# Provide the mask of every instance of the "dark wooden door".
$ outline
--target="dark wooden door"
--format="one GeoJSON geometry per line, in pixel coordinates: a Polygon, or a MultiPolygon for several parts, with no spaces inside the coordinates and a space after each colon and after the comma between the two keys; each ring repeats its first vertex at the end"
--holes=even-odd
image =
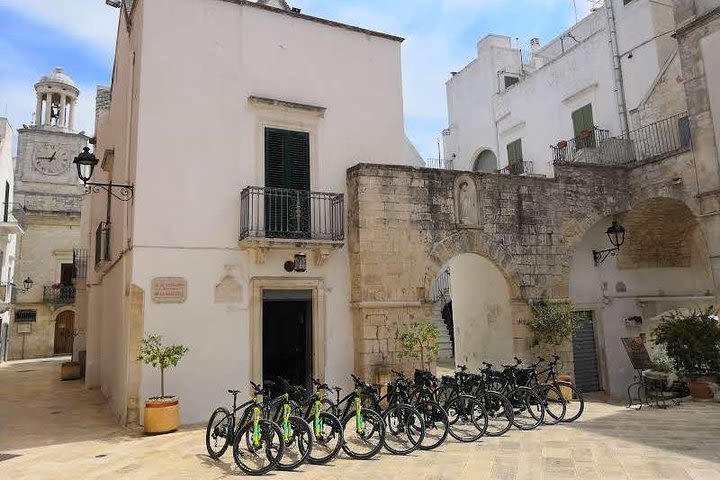
{"type": "Polygon", "coordinates": [[[55,328],[54,347],[54,354],[72,354],[74,335],[74,312],[67,311],[59,314],[56,320],[55,328]]]}

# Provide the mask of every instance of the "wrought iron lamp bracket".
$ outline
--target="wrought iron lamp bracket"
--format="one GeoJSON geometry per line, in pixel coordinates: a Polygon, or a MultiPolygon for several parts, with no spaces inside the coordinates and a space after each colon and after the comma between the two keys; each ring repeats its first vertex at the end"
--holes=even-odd
{"type": "Polygon", "coordinates": [[[597,266],[602,263],[610,256],[616,256],[620,249],[619,247],[616,247],[608,249],[602,250],[597,251],[593,249],[593,256],[595,265],[597,266]]]}
{"type": "Polygon", "coordinates": [[[85,193],[99,193],[104,191],[111,195],[119,201],[128,202],[134,197],[134,185],[117,184],[109,183],[109,184],[90,182],[86,182],[84,185],[85,189],[85,193]],[[118,189],[115,191],[112,189],[118,189]]]}

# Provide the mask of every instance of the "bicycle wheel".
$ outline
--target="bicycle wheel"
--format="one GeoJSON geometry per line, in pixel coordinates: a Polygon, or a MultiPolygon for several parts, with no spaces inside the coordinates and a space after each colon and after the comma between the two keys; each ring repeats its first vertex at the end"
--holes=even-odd
{"type": "Polygon", "coordinates": [[[233,425],[233,416],[224,408],[217,408],[211,416],[206,429],[206,446],[209,456],[214,459],[219,459],[226,451],[230,442],[233,425]]]}
{"type": "Polygon", "coordinates": [[[544,401],[545,413],[543,421],[545,425],[554,425],[562,421],[566,413],[566,403],[559,389],[551,385],[539,385],[539,393],[544,401]]]}
{"type": "Polygon", "coordinates": [[[343,421],[343,440],[342,449],[351,457],[357,459],[369,459],[376,455],[382,448],[385,434],[384,424],[381,416],[372,410],[362,410],[363,425],[358,425],[355,413],[348,415],[343,421]]]}
{"type": "Polygon", "coordinates": [[[424,438],[425,432],[425,425],[422,417],[420,413],[415,407],[405,404],[396,404],[388,408],[383,414],[383,418],[385,429],[384,445],[387,450],[396,455],[406,455],[416,450],[419,446],[424,438]]]}
{"type": "Polygon", "coordinates": [[[446,386],[442,386],[437,389],[436,394],[436,400],[438,404],[439,404],[447,411],[448,406],[454,395],[455,389],[452,387],[446,386]]]}
{"type": "Polygon", "coordinates": [[[543,401],[539,395],[534,391],[525,387],[520,387],[508,394],[508,398],[513,406],[513,425],[522,430],[533,430],[542,424],[544,418],[545,412],[543,401]]]}
{"type": "Polygon", "coordinates": [[[497,392],[489,391],[479,393],[478,397],[482,401],[488,416],[488,422],[487,435],[493,437],[504,435],[512,427],[514,418],[512,405],[507,397],[497,392]]]}
{"type": "Polygon", "coordinates": [[[419,450],[431,450],[440,446],[447,438],[449,427],[449,422],[447,413],[438,403],[430,401],[423,401],[416,405],[416,407],[423,417],[425,428],[425,436],[419,446],[419,450]]]}
{"type": "Polygon", "coordinates": [[[262,475],[277,467],[282,458],[285,448],[282,429],[275,423],[262,418],[259,422],[260,433],[258,442],[254,441],[253,423],[250,422],[237,430],[233,447],[233,456],[238,467],[245,473],[249,475],[262,475]]]}
{"type": "MultiPolygon", "coordinates": [[[[584,398],[581,392],[573,385],[567,382],[556,382],[559,389],[562,392],[564,388],[570,389],[572,393],[572,399],[566,399],[566,411],[565,416],[562,421],[568,423],[577,420],[584,413],[584,398]]],[[[647,400],[645,394],[645,402],[647,400]]]]}
{"type": "Polygon", "coordinates": [[[313,446],[307,460],[310,464],[325,464],[336,457],[343,444],[343,431],[341,423],[334,415],[323,411],[319,416],[319,421],[318,425],[314,425],[314,416],[309,421],[311,424],[314,437],[314,441],[313,446]]]}
{"type": "Polygon", "coordinates": [[[285,448],[284,453],[278,465],[278,470],[292,470],[296,469],[306,461],[311,453],[313,446],[313,434],[311,428],[305,420],[297,416],[289,416],[289,432],[283,432],[283,439],[285,443],[285,448]]]}
{"type": "Polygon", "coordinates": [[[474,397],[465,395],[461,395],[450,400],[447,410],[449,425],[449,432],[452,437],[461,442],[473,442],[481,438],[487,429],[488,423],[488,418],[487,413],[478,400],[474,397]]]}

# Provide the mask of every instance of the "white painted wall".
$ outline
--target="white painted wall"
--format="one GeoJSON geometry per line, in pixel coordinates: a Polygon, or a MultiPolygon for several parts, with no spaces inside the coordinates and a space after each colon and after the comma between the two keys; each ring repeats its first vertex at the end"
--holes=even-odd
{"type": "MultiPolygon", "coordinates": [[[[103,301],[98,357],[102,388],[121,418],[126,398],[135,394],[127,390],[128,308],[123,293],[131,283],[145,290],[144,332],[162,334],[166,341],[186,344],[190,350],[177,369],[167,375],[167,391],[180,396],[183,423],[204,421],[218,403],[226,403],[228,387],[246,388],[249,378],[249,280],[257,276],[289,278],[282,265],[294,251],[269,251],[264,265],[257,265],[250,254],[238,248],[240,191],[248,185],[264,185],[264,125],[309,131],[311,140],[311,188],[317,191],[346,192],[346,169],[360,162],[399,164],[409,157],[404,135],[399,42],[254,7],[218,1],[158,0],[137,3],[131,42],[127,41],[121,24],[111,112],[98,133],[98,148],[115,147],[113,180],[135,182],[135,196],[130,213],[113,208],[113,260],[131,245],[132,249],[102,277],[94,273],[101,285],[91,288],[91,302],[103,301]],[[188,301],[179,305],[153,304],[149,295],[151,279],[161,276],[182,276],[188,280],[188,301]],[[229,264],[242,274],[243,302],[237,305],[216,305],[212,294],[229,264]],[[266,97],[327,108],[323,117],[281,108],[261,108],[248,103],[248,96],[266,97]],[[136,131],[125,126],[132,114],[137,114],[136,131]],[[132,51],[136,54],[134,71],[131,66],[132,51]]],[[[345,384],[353,368],[353,326],[349,303],[349,266],[346,247],[333,253],[322,267],[308,259],[308,273],[288,276],[322,278],[325,284],[326,344],[326,372],[314,372],[332,383],[345,384]]],[[[159,373],[144,367],[139,399],[158,394],[159,373]]],[[[93,230],[104,216],[104,200],[96,196],[92,204],[93,230]]]]}
{"type": "MultiPolygon", "coordinates": [[[[614,89],[614,78],[605,9],[600,8],[540,49],[528,64],[521,66],[519,48],[511,48],[510,38],[497,35],[489,35],[479,42],[477,58],[446,83],[447,92],[450,135],[444,137],[445,158],[455,158],[455,169],[470,170],[478,153],[487,148],[496,153],[500,169],[508,164],[506,145],[522,137],[524,160],[533,162],[535,173],[552,175],[552,156],[549,146],[574,136],[571,112],[591,102],[595,124],[615,135],[620,134],[621,126],[614,89]],[[503,72],[520,75],[520,83],[505,90],[502,80],[503,72]]],[[[624,7],[622,0],[614,0],[620,54],[633,51],[632,59],[625,55],[622,60],[626,99],[629,110],[637,107],[675,46],[675,40],[665,34],[638,47],[656,35],[671,30],[674,26],[672,8],[661,3],[648,0],[635,0],[624,7]]]]}
{"type": "MultiPolygon", "coordinates": [[[[9,182],[10,185],[9,208],[12,212],[12,207],[14,188],[14,168],[12,151],[13,139],[13,130],[8,120],[4,117],[0,117],[0,202],[4,202],[4,196],[5,182],[9,182]]],[[[16,249],[17,234],[4,234],[0,233],[0,249],[3,253],[2,259],[0,259],[0,283],[7,284],[14,282],[14,272],[16,249]]],[[[10,311],[0,313],[0,323],[8,324],[10,320],[10,311]]],[[[0,215],[2,214],[4,205],[0,205],[0,215]]]]}
{"type": "Polygon", "coordinates": [[[510,305],[510,293],[507,282],[501,271],[489,259],[473,254],[462,254],[451,259],[449,263],[451,278],[450,296],[452,300],[455,347],[455,364],[466,364],[471,371],[482,367],[482,362],[487,361],[496,365],[511,362],[513,354],[513,329],[510,305]]]}
{"type": "Polygon", "coordinates": [[[570,299],[580,310],[594,310],[596,337],[599,341],[598,351],[606,363],[601,381],[605,387],[605,391],[615,397],[626,395],[627,386],[633,379],[634,371],[620,339],[624,337],[633,337],[645,333],[649,337],[654,325],[645,321],[641,327],[627,327],[623,319],[640,315],[646,320],[671,309],[707,304],[705,300],[676,297],[701,297],[708,291],[714,291],[712,276],[707,266],[699,264],[686,268],[618,269],[615,257],[609,257],[604,263],[595,267],[591,251],[609,248],[605,231],[612,221],[611,217],[602,220],[590,229],[576,247],[571,266],[570,277],[570,299]],[[626,292],[618,291],[620,281],[626,287],[626,292]]]}
{"type": "MultiPolygon", "coordinates": [[[[717,152],[720,152],[720,55],[717,54],[720,50],[720,32],[716,32],[701,39],[700,43],[704,66],[711,111],[713,122],[717,152]]],[[[720,159],[715,159],[720,162],[720,159]]]]}

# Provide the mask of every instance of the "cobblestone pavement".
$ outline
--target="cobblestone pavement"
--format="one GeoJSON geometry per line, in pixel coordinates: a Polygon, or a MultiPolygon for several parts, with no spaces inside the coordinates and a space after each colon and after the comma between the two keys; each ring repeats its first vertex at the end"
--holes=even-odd
{"type": "MultiPolygon", "coordinates": [[[[512,431],[502,438],[486,439],[471,445],[449,441],[436,451],[417,453],[407,457],[381,456],[376,461],[352,461],[343,457],[324,467],[305,466],[298,472],[273,474],[272,478],[302,480],[383,478],[388,480],[491,479],[554,479],[642,479],[699,480],[720,479],[720,405],[689,402],[667,410],[644,409],[639,412],[600,402],[586,404],[586,414],[575,424],[543,428],[530,432],[512,431]]],[[[0,479],[93,479],[97,478],[150,479],[213,479],[239,475],[229,453],[220,461],[212,461],[205,453],[203,427],[187,428],[169,435],[146,437],[136,430],[117,427],[99,392],[84,390],[81,382],[60,382],[58,361],[7,363],[0,367],[0,479]]]]}

